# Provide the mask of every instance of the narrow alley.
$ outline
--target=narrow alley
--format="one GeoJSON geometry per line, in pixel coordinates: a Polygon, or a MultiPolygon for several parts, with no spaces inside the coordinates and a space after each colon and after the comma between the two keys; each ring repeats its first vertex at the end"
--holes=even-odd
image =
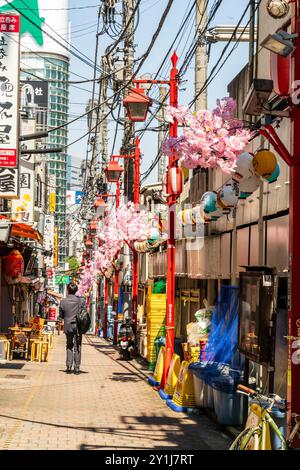
{"type": "Polygon", "coordinates": [[[139,369],[139,364],[119,360],[119,355],[111,345],[101,338],[86,335],[83,340],[83,354],[82,373],[78,376],[65,374],[65,336],[55,336],[56,345],[51,351],[49,363],[39,363],[16,361],[0,365],[0,450],[93,450],[182,449],[190,450],[223,449],[229,448],[230,440],[206,415],[188,415],[171,411],[157,394],[148,384],[145,376],[139,369]]]}

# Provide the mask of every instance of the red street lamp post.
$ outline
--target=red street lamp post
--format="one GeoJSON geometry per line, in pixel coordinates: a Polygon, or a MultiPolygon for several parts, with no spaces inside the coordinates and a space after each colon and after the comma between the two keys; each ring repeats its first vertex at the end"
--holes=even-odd
{"type": "MultiPolygon", "coordinates": [[[[134,159],[134,203],[137,209],[138,207],[139,209],[140,199],[140,139],[136,137],[135,142],[135,149],[134,154],[130,155],[113,155],[110,163],[107,168],[107,175],[109,175],[109,168],[113,169],[111,165],[112,162],[116,163],[114,159],[134,159]]],[[[135,325],[135,331],[137,331],[137,310],[138,288],[138,256],[137,252],[133,249],[132,284],[132,318],[135,325]]],[[[117,344],[117,321],[114,325],[114,343],[117,344]]],[[[144,102],[149,102],[149,100],[145,99],[144,102]]],[[[118,292],[117,297],[118,299],[118,292]]]]}
{"type": "MultiPolygon", "coordinates": [[[[166,351],[163,375],[160,387],[164,388],[166,382],[167,376],[174,351],[175,327],[174,328],[175,320],[175,214],[174,207],[177,197],[180,193],[182,188],[178,187],[173,190],[174,186],[171,180],[174,174],[178,174],[178,161],[174,152],[169,156],[168,175],[168,182],[169,230],[167,256],[167,295],[166,318],[166,351]]],[[[133,83],[137,85],[136,89],[124,99],[123,103],[127,111],[128,117],[133,121],[141,122],[146,120],[148,110],[151,103],[150,98],[146,99],[144,95],[137,95],[140,93],[139,84],[165,84],[170,86],[170,105],[173,107],[178,107],[178,71],[176,67],[178,60],[175,51],[171,59],[172,63],[172,67],[170,75],[170,80],[144,80],[134,79],[133,83]]],[[[169,136],[176,138],[178,135],[178,123],[175,119],[170,125],[169,136]]]]}
{"type": "MultiPolygon", "coordinates": [[[[102,198],[105,197],[115,197],[116,199],[116,206],[118,207],[119,206],[120,196],[120,184],[118,180],[117,183],[117,187],[116,194],[101,194],[97,200],[95,204],[97,208],[101,213],[101,215],[105,213],[105,211],[108,212],[107,209],[107,205],[105,203],[102,198]]],[[[103,273],[105,278],[104,291],[104,314],[103,337],[107,339],[107,328],[108,314],[109,292],[109,281],[105,274],[106,273],[103,273]]],[[[107,226],[109,221],[108,218],[108,213],[107,214],[106,224],[107,226]]],[[[122,167],[121,170],[122,172],[122,167]]]]}

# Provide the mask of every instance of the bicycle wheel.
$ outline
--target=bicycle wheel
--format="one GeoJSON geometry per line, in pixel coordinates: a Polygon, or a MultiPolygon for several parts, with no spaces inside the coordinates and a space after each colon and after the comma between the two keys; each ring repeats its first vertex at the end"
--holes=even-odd
{"type": "Polygon", "coordinates": [[[248,427],[243,430],[237,437],[231,445],[229,449],[230,450],[259,450],[259,444],[261,435],[261,431],[260,427],[254,427],[256,428],[248,427]]]}

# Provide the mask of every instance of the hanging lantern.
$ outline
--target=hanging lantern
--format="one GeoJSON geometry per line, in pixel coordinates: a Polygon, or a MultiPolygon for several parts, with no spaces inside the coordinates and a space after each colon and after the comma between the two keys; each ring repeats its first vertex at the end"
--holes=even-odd
{"type": "Polygon", "coordinates": [[[238,202],[239,190],[239,185],[236,181],[230,180],[229,182],[225,184],[221,190],[217,193],[217,202],[219,207],[223,209],[225,209],[232,208],[236,206],[238,202]]]}
{"type": "Polygon", "coordinates": [[[184,166],[182,162],[180,162],[180,168],[181,168],[183,173],[183,177],[184,181],[187,181],[189,177],[189,169],[184,166]]]}
{"type": "Polygon", "coordinates": [[[280,167],[278,163],[277,162],[276,167],[275,171],[272,174],[270,178],[267,179],[267,180],[269,184],[272,183],[276,182],[280,174],[280,167]]]}
{"type": "Polygon", "coordinates": [[[178,167],[173,167],[168,170],[167,185],[167,193],[170,195],[174,196],[178,196],[182,193],[183,187],[183,176],[182,169],[178,167]]]}
{"type": "Polygon", "coordinates": [[[121,175],[124,171],[124,169],[119,165],[117,161],[113,160],[111,161],[110,161],[106,169],[105,170],[107,181],[111,183],[117,183],[119,180],[121,175]]]}
{"type": "Polygon", "coordinates": [[[240,192],[239,197],[239,199],[245,199],[258,189],[259,185],[259,178],[255,175],[240,182],[239,187],[240,192]]]}
{"type": "Polygon", "coordinates": [[[201,204],[196,206],[192,209],[192,217],[195,222],[195,224],[199,224],[202,223],[202,225],[205,221],[203,217],[202,209],[201,204]]]}
{"type": "Polygon", "coordinates": [[[123,101],[123,104],[126,109],[129,120],[133,122],[143,122],[146,120],[149,108],[152,104],[152,99],[148,97],[145,93],[144,89],[140,88],[133,88],[123,101]]]}
{"type": "Polygon", "coordinates": [[[224,209],[222,209],[218,207],[217,206],[216,210],[211,212],[210,215],[212,218],[212,220],[218,220],[224,213],[224,209]]]}
{"type": "Polygon", "coordinates": [[[98,218],[103,217],[105,214],[106,209],[107,211],[107,205],[103,200],[101,196],[99,197],[98,197],[94,205],[94,206],[96,209],[96,214],[98,218]]]}
{"type": "Polygon", "coordinates": [[[24,260],[22,255],[18,250],[14,249],[5,259],[5,273],[7,282],[11,284],[13,283],[17,283],[21,278],[23,274],[24,270],[24,260]]]}
{"type": "Polygon", "coordinates": [[[159,238],[159,232],[157,228],[152,227],[149,231],[147,235],[147,240],[150,245],[151,245],[157,242],[159,238]]]}
{"type": "Polygon", "coordinates": [[[205,193],[204,194],[201,199],[201,203],[205,212],[208,213],[215,211],[217,208],[216,203],[217,205],[217,193],[215,192],[210,191],[205,193]]]}
{"type": "Polygon", "coordinates": [[[202,219],[203,219],[204,223],[207,223],[213,221],[213,215],[212,217],[211,213],[206,213],[204,210],[203,206],[201,204],[199,207],[200,214],[202,219]]]}
{"type": "Polygon", "coordinates": [[[216,220],[223,215],[223,211],[217,204],[217,193],[215,192],[208,192],[203,195],[201,199],[201,203],[204,213],[210,215],[209,219],[212,220],[216,220]]]}
{"type": "Polygon", "coordinates": [[[283,56],[274,52],[270,52],[270,74],[273,81],[273,91],[278,95],[284,97],[289,97],[291,90],[291,54],[286,57],[283,56]]]}
{"type": "Polygon", "coordinates": [[[255,155],[252,162],[253,168],[256,174],[266,179],[270,178],[273,172],[275,171],[277,162],[276,156],[270,151],[268,150],[259,150],[255,155]]]}
{"type": "Polygon", "coordinates": [[[178,212],[177,217],[177,221],[178,221],[180,225],[185,225],[183,226],[190,225],[194,225],[196,224],[199,217],[197,217],[197,214],[195,210],[197,208],[188,208],[190,209],[185,209],[181,211],[178,212]]]}
{"type": "Polygon", "coordinates": [[[243,153],[239,154],[236,167],[235,172],[232,178],[234,181],[239,182],[246,178],[252,176],[253,172],[252,166],[253,154],[252,154],[248,152],[241,152],[243,153]]]}
{"type": "Polygon", "coordinates": [[[142,253],[149,251],[149,248],[150,250],[151,246],[150,247],[147,240],[145,241],[138,241],[134,242],[134,248],[137,252],[142,253]]]}

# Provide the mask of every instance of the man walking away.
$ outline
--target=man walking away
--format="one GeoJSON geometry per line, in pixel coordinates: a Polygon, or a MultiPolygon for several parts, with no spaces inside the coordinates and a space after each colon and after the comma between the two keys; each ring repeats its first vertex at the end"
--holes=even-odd
{"type": "Polygon", "coordinates": [[[78,314],[81,307],[86,308],[85,299],[78,297],[75,295],[78,289],[76,282],[71,282],[67,287],[67,297],[61,300],[59,311],[59,319],[64,319],[64,332],[66,335],[66,349],[67,347],[66,364],[67,368],[66,371],[68,374],[72,374],[72,366],[74,360],[74,374],[78,375],[80,373],[81,353],[82,334],[78,330],[76,316],[78,314]]]}

